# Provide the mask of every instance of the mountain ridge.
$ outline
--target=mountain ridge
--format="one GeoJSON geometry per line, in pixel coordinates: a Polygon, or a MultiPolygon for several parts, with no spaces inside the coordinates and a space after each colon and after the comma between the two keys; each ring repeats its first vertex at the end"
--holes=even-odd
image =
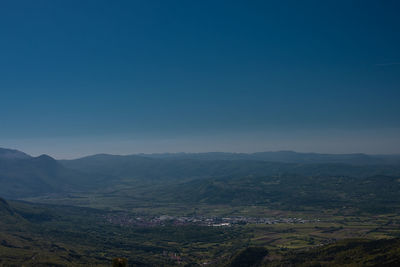
{"type": "Polygon", "coordinates": [[[159,158],[170,158],[181,159],[185,158],[209,160],[213,160],[217,159],[224,160],[257,160],[274,162],[295,163],[343,163],[360,165],[367,164],[396,164],[400,163],[400,155],[394,154],[382,155],[378,155],[359,153],[337,154],[316,153],[312,152],[308,153],[284,150],[282,151],[270,151],[250,153],[211,152],[197,153],[168,153],[136,154],[144,157],[159,158]]]}
{"type": "MultiPolygon", "coordinates": [[[[121,155],[98,154],[73,160],[57,160],[45,154],[35,157],[0,157],[0,196],[13,199],[32,197],[55,194],[64,194],[74,192],[85,192],[99,190],[108,187],[112,188],[121,185],[132,188],[139,185],[156,185],[163,186],[169,184],[188,182],[192,180],[217,179],[221,178],[238,179],[244,179],[248,177],[258,177],[288,175],[315,176],[321,177],[338,176],[343,176],[363,178],[377,175],[400,176],[400,164],[396,163],[396,156],[385,159],[363,154],[344,154],[338,155],[310,153],[299,153],[291,151],[282,151],[280,152],[262,152],[250,154],[213,152],[207,153],[145,154],[121,155]]],[[[12,152],[18,155],[26,155],[22,152],[12,152]]]]}
{"type": "Polygon", "coordinates": [[[25,153],[15,149],[4,148],[0,148],[0,159],[26,159],[31,158],[31,156],[25,153]]]}

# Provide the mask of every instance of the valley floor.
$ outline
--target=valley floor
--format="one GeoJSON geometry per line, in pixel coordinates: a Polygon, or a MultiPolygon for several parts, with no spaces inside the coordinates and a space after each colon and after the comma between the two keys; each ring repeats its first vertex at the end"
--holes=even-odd
{"type": "Polygon", "coordinates": [[[151,208],[139,205],[135,208],[123,209],[98,208],[13,201],[8,201],[13,213],[3,217],[0,233],[0,264],[5,266],[12,265],[75,266],[91,264],[109,266],[114,257],[124,257],[134,266],[154,266],[197,265],[220,266],[228,262],[235,253],[247,247],[263,247],[268,249],[269,253],[263,264],[280,265],[288,260],[305,259],[303,253],[332,246],[348,240],[394,240],[400,236],[400,216],[396,214],[382,214],[378,215],[364,214],[351,215],[342,210],[336,210],[292,212],[268,209],[262,206],[246,206],[236,207],[219,205],[179,206],[158,204],[151,208]]]}

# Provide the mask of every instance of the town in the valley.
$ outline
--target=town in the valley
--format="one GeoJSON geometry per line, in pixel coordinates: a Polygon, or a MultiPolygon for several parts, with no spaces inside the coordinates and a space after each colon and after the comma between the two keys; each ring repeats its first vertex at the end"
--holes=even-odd
{"type": "Polygon", "coordinates": [[[235,225],[258,224],[280,224],[284,223],[289,224],[294,224],[320,221],[319,219],[309,220],[294,217],[284,218],[263,218],[239,216],[231,217],[217,217],[195,216],[184,216],[180,217],[165,215],[152,217],[146,216],[137,216],[126,213],[111,213],[113,214],[102,215],[106,223],[114,224],[122,226],[133,226],[146,227],[170,225],[194,225],[214,227],[227,227],[235,225]]]}

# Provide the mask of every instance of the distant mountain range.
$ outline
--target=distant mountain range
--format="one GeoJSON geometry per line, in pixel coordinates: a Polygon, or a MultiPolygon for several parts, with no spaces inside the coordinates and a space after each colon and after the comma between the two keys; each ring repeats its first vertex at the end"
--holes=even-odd
{"type": "Polygon", "coordinates": [[[197,201],[207,203],[244,203],[287,200],[291,200],[290,204],[305,202],[310,204],[317,195],[324,201],[345,192],[346,196],[340,200],[341,205],[351,198],[357,199],[352,192],[354,186],[377,195],[374,189],[390,184],[391,188],[385,190],[395,195],[400,174],[400,155],[333,154],[299,153],[288,151],[255,153],[251,154],[235,153],[187,153],[165,154],[143,154],[122,156],[116,155],[100,154],[72,160],[56,160],[46,155],[34,157],[20,151],[2,148],[0,152],[0,196],[10,199],[17,199],[55,194],[66,194],[75,192],[100,192],[123,187],[134,195],[133,190],[142,190],[139,195],[151,198],[159,196],[172,201],[197,201]],[[302,196],[308,200],[291,197],[285,197],[285,193],[291,196],[304,189],[302,196]],[[326,194],[322,196],[315,187],[323,188],[326,194]],[[369,181],[369,185],[361,185],[363,180],[369,181]],[[333,196],[327,192],[334,192],[333,196]]]}
{"type": "MultiPolygon", "coordinates": [[[[362,165],[369,164],[400,164],[400,154],[372,155],[360,153],[346,154],[333,154],[311,153],[303,153],[291,151],[276,151],[274,152],[239,153],[219,152],[193,153],[169,153],[135,154],[123,156],[107,154],[98,154],[76,159],[74,160],[83,160],[95,158],[100,159],[104,158],[117,157],[121,159],[125,158],[140,157],[163,159],[185,159],[208,160],[253,160],[274,162],[289,163],[320,164],[318,163],[337,163],[362,165]]],[[[33,157],[21,151],[12,149],[0,148],[0,159],[28,159],[33,157]]]]}
{"type": "Polygon", "coordinates": [[[361,165],[370,164],[400,164],[400,155],[369,155],[360,153],[348,154],[331,154],[309,153],[302,153],[291,151],[277,151],[275,152],[240,153],[213,152],[203,153],[171,153],[149,154],[138,154],[141,156],[155,158],[184,159],[218,160],[256,160],[273,162],[292,163],[314,164],[325,163],[337,163],[361,165]]]}

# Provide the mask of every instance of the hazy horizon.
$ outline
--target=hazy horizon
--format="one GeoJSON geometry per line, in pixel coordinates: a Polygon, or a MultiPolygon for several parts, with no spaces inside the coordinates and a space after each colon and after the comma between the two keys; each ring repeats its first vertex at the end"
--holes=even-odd
{"type": "Polygon", "coordinates": [[[292,151],[303,153],[348,154],[362,153],[371,155],[388,154],[400,154],[399,147],[393,145],[398,141],[399,131],[394,129],[384,139],[376,133],[357,131],[352,132],[330,131],[324,133],[318,132],[311,135],[307,132],[300,132],[283,134],[279,133],[266,135],[262,133],[256,134],[238,134],[234,135],[218,134],[210,136],[202,136],[187,138],[182,137],[168,138],[130,138],[126,136],[103,137],[94,139],[89,137],[83,138],[67,138],[18,139],[2,141],[0,147],[20,150],[33,156],[38,156],[44,153],[58,159],[73,159],[96,154],[111,154],[120,155],[162,153],[196,153],[213,152],[246,153],[282,151],[292,151]],[[369,135],[373,135],[375,139],[370,140],[369,135]]]}

